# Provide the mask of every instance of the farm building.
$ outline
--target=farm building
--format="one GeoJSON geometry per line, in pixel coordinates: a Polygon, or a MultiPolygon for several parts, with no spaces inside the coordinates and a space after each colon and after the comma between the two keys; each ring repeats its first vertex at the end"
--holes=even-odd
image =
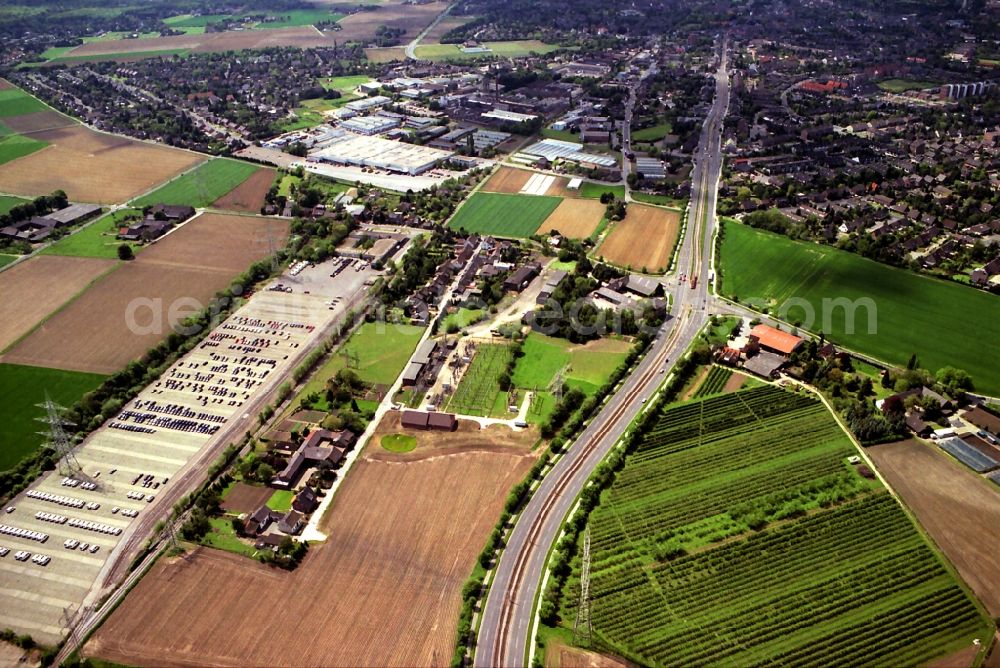
{"type": "Polygon", "coordinates": [[[763,378],[772,379],[777,377],[781,367],[787,363],[787,359],[782,355],[766,351],[761,351],[746,360],[743,365],[745,369],[763,378]]]}
{"type": "Polygon", "coordinates": [[[519,291],[524,290],[539,273],[540,269],[537,265],[529,264],[520,267],[513,272],[504,282],[504,289],[510,291],[519,291]]]}
{"type": "Polygon", "coordinates": [[[353,446],[357,437],[351,432],[346,430],[334,432],[322,429],[312,431],[310,435],[289,458],[285,468],[277,474],[270,484],[274,487],[281,489],[288,489],[292,488],[304,469],[309,466],[318,466],[335,467],[343,459],[345,452],[353,446]]]}
{"type": "Polygon", "coordinates": [[[401,425],[403,428],[427,430],[454,431],[457,427],[457,419],[454,414],[446,413],[407,410],[403,412],[401,419],[401,425]]]}
{"type": "Polygon", "coordinates": [[[320,503],[318,497],[311,487],[304,487],[294,498],[292,504],[292,508],[297,511],[304,514],[312,513],[320,503]]]}
{"type": "Polygon", "coordinates": [[[300,532],[303,526],[302,519],[302,514],[295,510],[290,510],[278,520],[278,530],[287,535],[294,535],[300,532]]]}
{"type": "Polygon", "coordinates": [[[57,226],[72,225],[83,221],[101,212],[101,207],[96,205],[86,204],[73,204],[60,210],[47,214],[45,218],[56,222],[57,226]]]}
{"type": "Polygon", "coordinates": [[[760,324],[751,329],[749,347],[785,356],[789,356],[803,345],[805,339],[764,324],[760,324]]]}
{"type": "Polygon", "coordinates": [[[545,276],[542,288],[536,300],[536,304],[543,304],[552,295],[568,274],[565,270],[555,270],[550,272],[545,276]]]}
{"type": "Polygon", "coordinates": [[[403,373],[402,380],[403,387],[410,387],[415,386],[421,375],[430,367],[433,356],[437,349],[437,342],[433,340],[427,340],[418,347],[403,373]]]}
{"type": "Polygon", "coordinates": [[[524,154],[535,157],[544,158],[550,162],[560,159],[596,167],[610,168],[617,166],[617,159],[608,156],[592,154],[583,152],[583,145],[578,143],[552,139],[544,139],[522,150],[524,154]]]}

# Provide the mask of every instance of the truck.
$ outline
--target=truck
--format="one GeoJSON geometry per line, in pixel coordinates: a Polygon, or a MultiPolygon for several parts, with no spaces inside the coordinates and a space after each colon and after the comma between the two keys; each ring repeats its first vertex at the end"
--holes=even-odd
{"type": "Polygon", "coordinates": [[[698,281],[698,277],[696,276],[692,276],[690,282],[691,289],[696,289],[698,281]]]}

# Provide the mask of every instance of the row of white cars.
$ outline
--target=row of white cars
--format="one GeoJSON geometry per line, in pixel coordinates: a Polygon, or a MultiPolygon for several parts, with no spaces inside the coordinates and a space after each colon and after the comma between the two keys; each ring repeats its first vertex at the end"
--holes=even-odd
{"type": "MultiPolygon", "coordinates": [[[[20,561],[26,561],[30,558],[32,562],[44,567],[51,561],[51,557],[41,554],[33,554],[30,552],[23,550],[18,550],[14,556],[15,560],[20,561]]],[[[10,548],[0,546],[0,558],[5,557],[10,553],[10,548]]]]}

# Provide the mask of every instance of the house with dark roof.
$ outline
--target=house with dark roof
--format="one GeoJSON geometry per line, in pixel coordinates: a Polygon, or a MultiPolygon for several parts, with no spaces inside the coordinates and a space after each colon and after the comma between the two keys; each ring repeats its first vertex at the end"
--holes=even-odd
{"type": "Polygon", "coordinates": [[[280,489],[291,489],[305,468],[312,466],[335,468],[343,459],[347,450],[353,447],[357,437],[352,432],[345,430],[335,432],[322,429],[312,431],[309,436],[289,458],[285,468],[277,474],[271,482],[271,486],[280,489]]]}
{"type": "Polygon", "coordinates": [[[263,505],[247,517],[244,523],[244,533],[249,536],[256,536],[261,534],[270,526],[272,522],[276,521],[282,516],[277,512],[264,505],[263,505]]]}
{"type": "Polygon", "coordinates": [[[294,498],[292,504],[292,508],[297,511],[304,514],[312,513],[319,506],[319,500],[317,495],[312,488],[305,486],[294,498]]]}
{"type": "Polygon", "coordinates": [[[303,525],[301,513],[293,509],[289,511],[278,520],[278,530],[283,533],[289,535],[294,535],[300,532],[303,525]]]}
{"type": "Polygon", "coordinates": [[[457,427],[457,417],[453,414],[447,413],[407,410],[402,412],[401,421],[402,428],[425,430],[456,431],[457,427]]]}
{"type": "Polygon", "coordinates": [[[539,273],[540,269],[538,265],[532,264],[528,264],[517,268],[504,282],[503,286],[506,291],[519,291],[524,290],[527,286],[539,273]]]}

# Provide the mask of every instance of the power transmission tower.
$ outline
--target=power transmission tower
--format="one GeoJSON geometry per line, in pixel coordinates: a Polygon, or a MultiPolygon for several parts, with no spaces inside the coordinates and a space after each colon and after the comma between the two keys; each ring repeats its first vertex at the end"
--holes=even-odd
{"type": "Polygon", "coordinates": [[[38,421],[47,423],[49,427],[48,431],[37,432],[49,439],[47,446],[57,452],[60,473],[64,475],[72,475],[83,470],[74,454],[72,446],[66,433],[64,427],[75,425],[61,417],[61,413],[66,409],[53,402],[46,391],[44,403],[36,405],[46,410],[46,416],[37,418],[38,421]]]}
{"type": "Polygon", "coordinates": [[[592,629],[590,599],[590,587],[591,545],[589,527],[585,530],[583,555],[581,573],[581,588],[579,604],[574,626],[574,645],[590,647],[592,640],[592,629]]]}
{"type": "Polygon", "coordinates": [[[553,381],[553,392],[555,396],[556,402],[561,401],[563,393],[564,379],[564,369],[560,369],[553,381]]]}

